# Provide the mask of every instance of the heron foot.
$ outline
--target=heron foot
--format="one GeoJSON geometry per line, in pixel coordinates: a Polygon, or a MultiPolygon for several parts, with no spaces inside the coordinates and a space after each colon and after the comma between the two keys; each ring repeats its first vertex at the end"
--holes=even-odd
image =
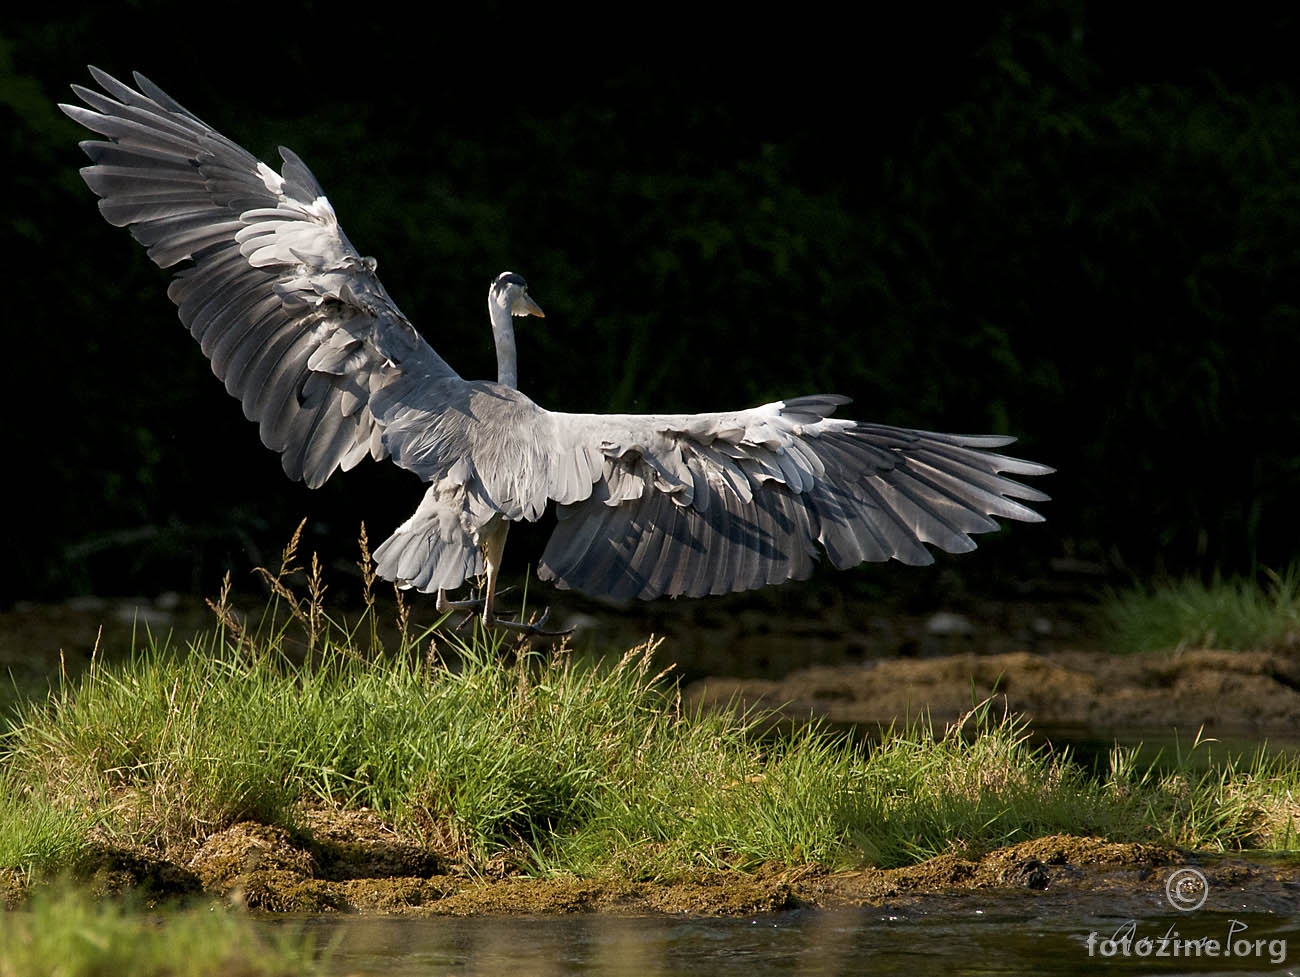
{"type": "Polygon", "coordinates": [[[522,621],[514,621],[498,618],[492,619],[492,626],[512,631],[528,637],[547,637],[556,638],[570,635],[575,631],[572,627],[562,630],[548,630],[544,628],[551,612],[548,606],[536,620],[526,622],[522,621]]]}
{"type": "MultiPolygon", "coordinates": [[[[453,610],[474,610],[479,611],[483,610],[486,604],[486,597],[481,596],[474,598],[457,599],[453,600],[446,597],[445,591],[439,590],[435,605],[438,613],[446,613],[453,610]]],[[[508,587],[497,592],[497,596],[510,592],[514,588],[508,587]]]]}
{"type": "MultiPolygon", "coordinates": [[[[510,620],[494,616],[485,596],[454,600],[446,597],[445,592],[439,591],[435,605],[438,612],[444,614],[459,610],[482,612],[485,626],[498,628],[511,631],[527,637],[556,638],[567,636],[573,633],[573,628],[561,630],[551,630],[544,628],[550,613],[550,607],[545,608],[539,617],[532,621],[510,620]]],[[[477,615],[471,612],[455,628],[459,631],[477,615]]],[[[493,595],[495,597],[509,592],[512,588],[505,588],[493,595]]]]}

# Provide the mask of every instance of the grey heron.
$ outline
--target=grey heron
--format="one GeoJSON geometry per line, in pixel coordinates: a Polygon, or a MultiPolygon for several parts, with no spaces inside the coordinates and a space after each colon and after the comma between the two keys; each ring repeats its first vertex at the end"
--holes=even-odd
{"type": "Polygon", "coordinates": [[[297,155],[282,147],[279,173],[213,129],[137,72],[135,89],[92,66],[100,91],[74,84],[82,105],[61,105],[67,115],[102,138],[80,143],[92,162],[81,171],[108,223],[126,227],[162,269],[186,263],[167,288],[182,320],[289,477],[315,487],[366,458],[390,459],[430,484],[416,510],[374,553],[379,576],[438,596],[484,576],[483,621],[493,623],[497,569],[510,522],[539,519],[551,504],[558,517],[538,567],[539,578],[595,596],[620,599],[723,594],[807,577],[822,554],[838,569],[892,558],[914,566],[934,561],[928,545],[954,554],[975,548],[971,534],[998,529],[997,518],[1030,522],[1043,518],[1026,504],[1048,496],[1008,476],[1043,476],[1050,467],[996,453],[1011,437],[952,435],[860,422],[832,416],[849,398],[835,395],[800,396],[732,412],[665,415],[582,414],[547,411],[518,390],[512,316],[542,314],[521,276],[506,271],[491,283],[487,300],[498,360],[497,382],[464,380],[418,333],[378,281],[375,261],[353,248],[317,180],[297,155]]]}

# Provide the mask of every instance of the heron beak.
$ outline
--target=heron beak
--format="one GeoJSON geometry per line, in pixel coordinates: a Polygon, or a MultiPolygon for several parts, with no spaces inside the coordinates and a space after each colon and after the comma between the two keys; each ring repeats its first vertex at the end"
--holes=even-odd
{"type": "Polygon", "coordinates": [[[539,305],[527,294],[522,294],[517,301],[517,308],[513,310],[515,315],[531,315],[544,318],[545,314],[539,305]]]}

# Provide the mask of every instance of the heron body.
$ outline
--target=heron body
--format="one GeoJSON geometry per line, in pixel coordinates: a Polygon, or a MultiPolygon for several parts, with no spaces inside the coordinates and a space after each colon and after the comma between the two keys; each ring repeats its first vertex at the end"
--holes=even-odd
{"type": "Polygon", "coordinates": [[[954,554],[975,548],[970,535],[998,528],[997,519],[1042,520],[1026,503],[1048,496],[1008,476],[1046,475],[1050,467],[997,453],[1012,438],[942,434],[853,421],[832,416],[848,399],[833,394],[797,397],[738,411],[673,415],[578,414],[547,411],[518,390],[513,316],[543,315],[521,275],[502,273],[489,286],[488,306],[498,359],[497,382],[464,380],[422,338],[379,283],[375,262],[354,250],[318,182],[298,156],[283,148],[280,174],[217,132],[137,73],[135,89],[92,67],[101,91],[73,85],[84,106],[60,106],[70,117],[103,138],[81,143],[92,163],[81,171],[108,222],[128,228],[161,268],[185,264],[167,289],[179,315],[288,475],[313,487],[366,458],[388,458],[430,483],[416,511],[375,552],[378,573],[402,585],[441,595],[486,574],[484,619],[491,624],[496,575],[510,522],[539,519],[551,504],[559,518],[539,564],[540,578],[595,596],[626,599],[721,594],[807,577],[821,555],[841,569],[866,561],[933,562],[928,545],[954,554]]]}

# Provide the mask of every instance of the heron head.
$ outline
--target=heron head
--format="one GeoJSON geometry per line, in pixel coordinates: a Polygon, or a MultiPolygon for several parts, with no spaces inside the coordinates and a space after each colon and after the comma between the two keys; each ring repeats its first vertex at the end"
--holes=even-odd
{"type": "Polygon", "coordinates": [[[545,318],[544,310],[529,296],[527,283],[521,275],[508,271],[500,274],[493,282],[490,289],[490,299],[503,309],[508,309],[512,316],[520,316],[531,315],[545,318]]]}

